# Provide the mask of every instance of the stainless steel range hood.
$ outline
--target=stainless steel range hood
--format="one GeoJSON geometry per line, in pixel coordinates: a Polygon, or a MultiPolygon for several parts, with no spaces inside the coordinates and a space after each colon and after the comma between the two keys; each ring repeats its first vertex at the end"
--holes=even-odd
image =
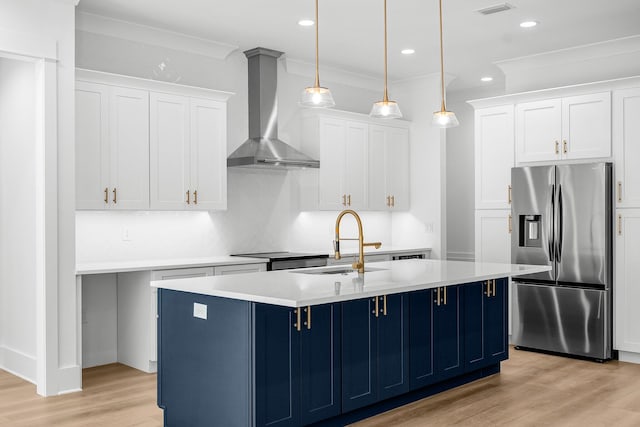
{"type": "Polygon", "coordinates": [[[313,159],[278,139],[277,108],[277,58],[281,56],[282,52],[258,47],[244,52],[248,60],[248,106],[249,138],[227,158],[227,167],[289,168],[296,167],[319,168],[319,161],[313,159]]]}

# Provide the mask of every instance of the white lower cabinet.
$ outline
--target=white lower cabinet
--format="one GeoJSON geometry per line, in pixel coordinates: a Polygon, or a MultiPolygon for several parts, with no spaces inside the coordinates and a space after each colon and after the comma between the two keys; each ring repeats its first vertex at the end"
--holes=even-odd
{"type": "Polygon", "coordinates": [[[257,272],[262,272],[266,271],[266,264],[262,263],[258,264],[252,264],[232,265],[218,266],[214,268],[214,275],[218,276],[221,275],[229,275],[246,273],[257,272]]]}
{"type": "Polygon", "coordinates": [[[619,359],[640,363],[640,306],[640,209],[617,209],[616,216],[614,288],[613,292],[615,300],[614,321],[614,349],[620,350],[619,359]]]}

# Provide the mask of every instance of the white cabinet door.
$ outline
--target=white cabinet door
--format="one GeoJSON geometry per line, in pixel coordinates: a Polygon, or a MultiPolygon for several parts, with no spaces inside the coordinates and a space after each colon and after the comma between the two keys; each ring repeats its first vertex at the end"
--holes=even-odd
{"type": "Polygon", "coordinates": [[[148,123],[149,117],[149,105],[148,92],[140,90],[111,86],[110,90],[109,109],[110,174],[111,190],[111,208],[122,209],[149,209],[149,131],[148,123]]]}
{"type": "Polygon", "coordinates": [[[190,102],[190,124],[191,128],[190,137],[190,188],[193,195],[193,201],[192,208],[204,210],[227,209],[227,171],[226,160],[227,156],[226,135],[226,104],[222,102],[192,98],[190,102]]]}
{"type": "MultiPolygon", "coordinates": [[[[511,201],[511,169],[514,165],[514,109],[511,105],[475,110],[475,209],[509,209],[511,201]]],[[[521,120],[539,120],[534,112],[545,111],[542,115],[547,114],[545,109],[532,109],[521,110],[521,120]]],[[[541,150],[542,146],[536,149],[541,150]]]]}
{"type": "Polygon", "coordinates": [[[108,209],[109,193],[109,153],[108,134],[109,124],[108,115],[109,87],[104,85],[78,81],[75,90],[76,108],[75,132],[76,144],[76,209],[108,209]]]}
{"type": "Polygon", "coordinates": [[[214,269],[214,273],[216,276],[221,275],[229,275],[246,273],[257,272],[262,272],[266,271],[266,263],[259,263],[257,264],[246,264],[234,265],[216,266],[214,269]]]}
{"type": "MultiPolygon", "coordinates": [[[[150,93],[150,161],[151,209],[181,210],[186,207],[187,197],[186,193],[189,189],[189,146],[190,136],[189,113],[189,98],[185,97],[160,93],[150,93]]],[[[189,194],[189,202],[193,196],[189,194]]]]}
{"type": "Polygon", "coordinates": [[[515,114],[515,121],[516,159],[518,163],[523,162],[534,162],[556,160],[560,159],[561,153],[562,125],[561,121],[562,105],[561,99],[553,99],[549,100],[517,104],[515,114]]]}
{"type": "Polygon", "coordinates": [[[567,159],[580,159],[604,157],[611,157],[611,96],[610,92],[562,98],[562,158],[567,159]]]}
{"type": "Polygon", "coordinates": [[[388,201],[389,194],[387,187],[387,170],[389,165],[387,155],[387,127],[376,125],[369,125],[368,174],[369,210],[386,210],[390,209],[388,201]]]}
{"type": "Polygon", "coordinates": [[[621,351],[640,353],[640,309],[640,266],[640,216],[640,209],[617,209],[616,228],[615,282],[614,295],[615,300],[614,311],[615,320],[614,327],[614,348],[621,351]]]}
{"type": "Polygon", "coordinates": [[[369,210],[409,210],[409,135],[407,129],[388,126],[370,125],[369,130],[368,159],[368,204],[369,210]]]}
{"type": "Polygon", "coordinates": [[[409,133],[408,129],[398,128],[389,128],[386,151],[387,163],[386,177],[388,192],[390,199],[391,210],[398,211],[410,209],[410,194],[409,137],[409,133]]]}
{"type": "Polygon", "coordinates": [[[613,95],[613,136],[616,182],[616,202],[618,207],[640,207],[640,169],[639,165],[640,157],[640,88],[634,88],[623,90],[615,91],[613,95]]]}
{"type": "Polygon", "coordinates": [[[340,210],[346,208],[346,196],[345,181],[343,172],[346,164],[345,152],[345,148],[347,141],[347,126],[345,121],[331,118],[321,118],[319,124],[320,161],[319,180],[319,208],[326,210],[340,210]]]}
{"type": "Polygon", "coordinates": [[[487,262],[510,263],[511,257],[511,232],[512,222],[510,210],[476,210],[475,215],[475,260],[478,262],[487,262]]]}
{"type": "Polygon", "coordinates": [[[347,207],[353,209],[368,209],[368,187],[367,183],[368,169],[368,127],[365,123],[351,122],[347,122],[347,139],[343,150],[345,161],[343,172],[345,183],[345,190],[347,198],[347,207]]]}

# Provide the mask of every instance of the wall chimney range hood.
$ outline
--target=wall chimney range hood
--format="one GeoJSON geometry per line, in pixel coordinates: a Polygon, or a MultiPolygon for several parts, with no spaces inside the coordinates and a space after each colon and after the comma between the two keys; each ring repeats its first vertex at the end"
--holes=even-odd
{"type": "Polygon", "coordinates": [[[248,60],[248,108],[249,138],[227,158],[227,167],[274,168],[278,169],[297,168],[319,168],[319,161],[313,159],[278,139],[277,108],[277,58],[281,56],[282,52],[258,47],[244,52],[248,60]]]}

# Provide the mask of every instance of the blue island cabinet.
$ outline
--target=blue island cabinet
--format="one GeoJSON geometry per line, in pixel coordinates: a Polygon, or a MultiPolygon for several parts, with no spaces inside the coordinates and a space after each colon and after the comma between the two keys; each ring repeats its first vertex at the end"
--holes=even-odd
{"type": "Polygon", "coordinates": [[[342,302],[342,412],[348,412],[405,393],[409,391],[409,332],[408,323],[409,317],[408,294],[404,293],[342,302]]]}
{"type": "Polygon", "coordinates": [[[463,312],[464,296],[461,286],[456,285],[414,292],[410,293],[410,308],[411,376],[410,383],[412,391],[459,375],[464,372],[464,343],[463,312]]]}
{"type": "Polygon", "coordinates": [[[466,370],[471,371],[496,364],[508,358],[508,279],[503,278],[471,283],[464,285],[465,299],[465,356],[466,370]]]}
{"type": "Polygon", "coordinates": [[[158,405],[164,409],[164,425],[181,427],[218,425],[227,427],[268,426],[301,426],[339,415],[341,411],[340,372],[340,304],[328,304],[298,309],[160,289],[159,296],[158,334],[159,338],[158,385],[158,405]]]}

